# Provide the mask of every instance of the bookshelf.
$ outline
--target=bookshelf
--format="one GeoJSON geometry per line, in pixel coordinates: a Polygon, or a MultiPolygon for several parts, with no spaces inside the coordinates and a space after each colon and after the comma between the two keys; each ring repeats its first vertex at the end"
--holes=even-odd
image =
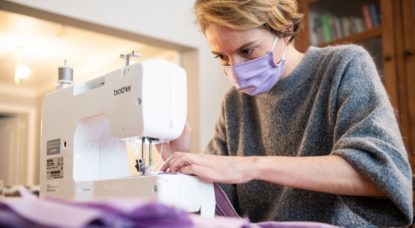
{"type": "Polygon", "coordinates": [[[306,20],[305,19],[304,30],[302,36],[305,40],[302,46],[303,52],[309,45],[322,47],[324,46],[349,43],[355,43],[364,46],[371,54],[374,58],[377,67],[383,81],[385,82],[383,65],[382,28],[381,13],[380,8],[382,0],[350,0],[346,1],[336,0],[298,0],[302,12],[304,12],[306,20]]]}
{"type": "Polygon", "coordinates": [[[374,28],[368,29],[362,32],[350,35],[346,37],[337,38],[337,39],[328,42],[324,42],[317,45],[319,46],[325,46],[338,44],[345,43],[357,43],[368,40],[373,39],[374,39],[381,36],[381,30],[378,26],[377,28],[374,28]]]}
{"type": "Polygon", "coordinates": [[[314,3],[309,5],[308,23],[309,31],[308,29],[311,44],[317,46],[323,46],[332,42],[340,43],[342,39],[348,39],[354,37],[356,41],[360,35],[362,40],[366,38],[366,34],[369,36],[380,35],[380,17],[379,4],[377,0],[371,1],[352,0],[346,1],[337,1],[334,5],[332,1],[324,0],[326,1],[314,1],[314,3]]]}
{"type": "Polygon", "coordinates": [[[375,62],[398,118],[399,123],[413,172],[415,173],[415,22],[415,0],[350,0],[346,1],[340,0],[298,0],[299,9],[304,15],[305,19],[303,27],[295,41],[296,48],[302,52],[306,52],[309,46],[317,46],[321,47],[340,44],[352,43],[361,45],[367,49],[372,56],[375,62]]]}

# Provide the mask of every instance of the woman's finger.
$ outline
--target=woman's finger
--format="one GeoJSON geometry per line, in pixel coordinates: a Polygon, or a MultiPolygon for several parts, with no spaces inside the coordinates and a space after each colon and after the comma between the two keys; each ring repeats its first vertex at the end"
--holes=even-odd
{"type": "Polygon", "coordinates": [[[173,159],[173,155],[175,154],[171,154],[164,162],[160,169],[160,171],[166,172],[168,169],[170,164],[169,164],[172,159],[173,159]]]}
{"type": "Polygon", "coordinates": [[[182,167],[189,166],[191,163],[187,160],[188,156],[184,156],[186,155],[182,156],[178,156],[169,161],[169,167],[172,171],[173,172],[178,172],[182,167]]]}
{"type": "Polygon", "coordinates": [[[176,172],[182,167],[191,164],[188,160],[187,162],[187,153],[177,152],[175,152],[166,160],[160,169],[161,171],[165,171],[169,168],[171,172],[176,172]]]}

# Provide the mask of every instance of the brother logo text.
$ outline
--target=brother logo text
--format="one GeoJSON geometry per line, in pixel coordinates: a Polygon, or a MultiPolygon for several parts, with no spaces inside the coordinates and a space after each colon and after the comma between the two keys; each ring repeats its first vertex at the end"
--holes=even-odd
{"type": "Polygon", "coordinates": [[[126,86],[119,88],[121,89],[114,90],[114,96],[116,96],[130,91],[131,89],[131,85],[127,86],[126,86]]]}

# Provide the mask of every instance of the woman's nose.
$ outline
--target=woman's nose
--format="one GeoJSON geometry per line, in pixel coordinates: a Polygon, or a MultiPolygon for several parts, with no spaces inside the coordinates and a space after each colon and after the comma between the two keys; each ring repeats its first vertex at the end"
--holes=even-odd
{"type": "Polygon", "coordinates": [[[233,65],[238,64],[245,61],[245,59],[240,56],[236,56],[238,55],[234,56],[233,56],[229,58],[229,62],[228,63],[229,65],[233,65]]]}

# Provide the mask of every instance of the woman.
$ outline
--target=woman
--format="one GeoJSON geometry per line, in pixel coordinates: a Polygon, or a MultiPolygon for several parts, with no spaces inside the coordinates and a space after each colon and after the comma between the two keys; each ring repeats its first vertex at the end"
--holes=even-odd
{"type": "Polygon", "coordinates": [[[298,13],[295,0],[196,0],[195,7],[197,19],[213,53],[223,66],[225,73],[234,85],[226,94],[215,130],[214,136],[208,145],[205,154],[188,153],[191,128],[187,125],[180,139],[166,144],[165,163],[161,170],[196,175],[205,180],[221,184],[237,211],[254,222],[271,220],[280,221],[317,221],[349,227],[368,226],[402,226],[412,222],[411,170],[394,113],[371,57],[362,47],[351,45],[323,48],[310,47],[306,54],[298,52],[292,44],[301,24],[302,16],[298,13]]]}

